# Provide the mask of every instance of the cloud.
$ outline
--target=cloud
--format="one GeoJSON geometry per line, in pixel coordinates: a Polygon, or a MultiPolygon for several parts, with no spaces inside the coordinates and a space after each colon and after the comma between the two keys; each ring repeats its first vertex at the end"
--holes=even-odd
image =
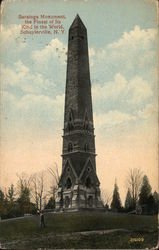
{"type": "Polygon", "coordinates": [[[16,54],[19,51],[23,50],[26,46],[27,44],[23,37],[20,34],[21,25],[18,25],[14,24],[6,27],[2,25],[1,26],[1,35],[0,44],[1,48],[3,48],[1,52],[5,57],[7,51],[7,55],[9,50],[11,53],[14,48],[14,53],[16,49],[16,54]]]}
{"type": "Polygon", "coordinates": [[[98,63],[101,59],[102,60],[106,58],[106,49],[99,49],[89,48],[89,53],[90,67],[93,67],[96,60],[98,60],[98,63]]]}
{"type": "MultiPolygon", "coordinates": [[[[92,48],[93,54],[90,60],[93,60],[92,77],[96,80],[92,81],[92,93],[95,112],[101,115],[101,121],[103,115],[107,113],[106,117],[110,117],[109,121],[113,121],[112,112],[117,111],[122,114],[126,114],[129,116],[119,116],[119,118],[123,119],[127,117],[132,122],[135,116],[138,119],[150,119],[147,113],[151,106],[146,106],[150,104],[155,97],[156,81],[156,72],[154,72],[155,67],[157,67],[157,55],[156,36],[157,32],[156,29],[142,29],[138,26],[135,26],[134,29],[128,32],[124,32],[118,40],[99,49],[92,48]],[[110,79],[106,81],[105,79],[110,79]]],[[[103,118],[106,123],[108,124],[107,118],[103,118]]],[[[99,123],[100,125],[100,118],[99,123]]]]}
{"type": "Polygon", "coordinates": [[[140,48],[147,49],[151,48],[152,43],[155,39],[157,32],[155,29],[140,29],[140,28],[137,24],[132,31],[128,32],[124,32],[122,36],[118,41],[108,45],[108,48],[111,49],[125,50],[125,53],[129,47],[130,50],[140,48]]]}
{"type": "Polygon", "coordinates": [[[135,76],[135,77],[129,80],[127,80],[125,76],[120,73],[117,73],[114,77],[113,81],[107,82],[106,83],[102,85],[98,84],[94,84],[92,88],[92,91],[93,99],[96,106],[96,102],[101,103],[110,102],[110,99],[113,103],[116,100],[118,100],[118,106],[120,102],[124,102],[126,106],[128,104],[133,105],[137,105],[142,103],[153,95],[152,89],[149,83],[145,80],[139,76],[135,76]]]}
{"type": "Polygon", "coordinates": [[[61,42],[58,38],[54,38],[56,39],[52,39],[48,45],[44,48],[40,50],[36,50],[32,52],[32,58],[36,63],[44,65],[44,64],[48,64],[48,62],[52,59],[58,59],[63,65],[66,62],[67,48],[65,44],[61,42]]]}
{"type": "Polygon", "coordinates": [[[134,103],[132,104],[135,104],[141,103],[145,100],[150,97],[152,97],[153,94],[152,89],[150,83],[149,83],[141,78],[142,77],[137,76],[130,80],[130,82],[128,88],[128,90],[130,93],[131,98],[127,101],[134,103]]]}
{"type": "Polygon", "coordinates": [[[94,101],[95,102],[99,100],[102,101],[102,99],[107,100],[105,99],[110,98],[112,99],[117,98],[120,94],[124,90],[126,89],[127,81],[125,77],[122,74],[118,73],[114,76],[114,80],[106,83],[102,85],[96,84],[93,85],[92,90],[93,97],[94,101]]]}
{"type": "Polygon", "coordinates": [[[144,108],[143,110],[138,111],[138,116],[143,119],[149,119],[147,118],[154,116],[154,114],[157,120],[157,105],[155,105],[151,103],[149,104],[147,104],[144,108]]]}
{"type": "MultiPolygon", "coordinates": [[[[136,116],[144,119],[144,109],[153,96],[152,85],[143,74],[142,70],[137,70],[132,76],[128,75],[131,70],[135,70],[142,67],[145,68],[145,63],[152,64],[155,49],[154,44],[156,33],[154,29],[143,30],[137,25],[131,32],[124,32],[120,39],[100,49],[94,48],[89,48],[89,54],[91,66],[95,66],[98,81],[93,83],[92,90],[94,109],[100,125],[100,118],[103,125],[116,125],[136,120],[136,116]],[[111,78],[106,76],[111,71],[111,78]],[[107,81],[104,79],[110,79],[107,81]]],[[[6,67],[2,64],[2,89],[6,91],[10,100],[15,108],[14,112],[24,120],[31,119],[39,122],[46,120],[50,125],[51,117],[54,116],[56,120],[56,113],[60,115],[60,120],[63,115],[63,104],[64,96],[60,94],[64,85],[60,84],[65,82],[64,71],[66,67],[65,63],[67,51],[66,45],[56,38],[50,41],[43,49],[32,51],[31,57],[33,61],[33,67],[32,69],[27,66],[20,59],[10,67],[6,67]],[[9,96],[9,93],[13,93],[13,97],[9,96]],[[23,93],[17,94],[19,90],[23,93]]],[[[9,36],[10,33],[6,33],[6,37],[9,36]]]]}
{"type": "MultiPolygon", "coordinates": [[[[114,65],[115,68],[122,68],[123,71],[131,71],[133,72],[142,70],[146,71],[152,67],[156,65],[157,61],[157,45],[156,40],[157,30],[153,29],[142,29],[138,26],[135,26],[133,31],[128,32],[124,32],[121,38],[117,41],[113,43],[108,45],[107,48],[108,53],[109,63],[114,65]]],[[[142,71],[141,74],[143,73],[142,71]]]]}
{"type": "Polygon", "coordinates": [[[88,51],[89,51],[89,55],[90,67],[93,67],[94,63],[94,60],[92,59],[95,55],[95,49],[93,48],[89,48],[88,51]]]}
{"type": "Polygon", "coordinates": [[[20,30],[21,26],[16,24],[14,24],[7,26],[1,25],[1,37],[0,41],[1,51],[1,62],[6,63],[11,65],[17,60],[20,58],[22,58],[26,51],[29,53],[29,52],[26,39],[21,35],[20,34],[20,30]]]}
{"type": "Polygon", "coordinates": [[[26,94],[27,93],[41,94],[48,93],[53,89],[54,85],[54,83],[44,78],[42,74],[35,72],[36,73],[32,73],[28,67],[24,65],[22,61],[20,60],[19,60],[11,67],[6,67],[3,65],[1,66],[2,82],[2,89],[4,90],[8,90],[10,87],[17,88],[22,91],[26,94]]]}
{"type": "Polygon", "coordinates": [[[153,29],[142,29],[138,26],[135,26],[134,29],[128,32],[124,32],[118,40],[106,45],[102,48],[98,49],[99,48],[91,48],[95,52],[91,58],[90,61],[93,66],[91,70],[92,78],[99,79],[99,78],[103,80],[106,77],[111,79],[116,72],[120,72],[130,77],[134,75],[146,76],[146,79],[149,75],[149,72],[156,67],[157,69],[157,30],[152,28],[153,29]]]}
{"type": "Polygon", "coordinates": [[[95,49],[93,48],[89,48],[89,58],[95,55],[95,49]]]}
{"type": "Polygon", "coordinates": [[[100,129],[106,127],[112,127],[113,130],[118,126],[122,124],[126,124],[130,126],[130,122],[132,125],[134,121],[149,119],[151,118],[149,114],[154,109],[155,105],[149,104],[152,100],[153,94],[152,89],[149,83],[145,80],[139,76],[134,76],[134,78],[128,80],[125,76],[120,73],[117,73],[112,81],[106,83],[102,85],[98,84],[94,84],[92,88],[93,105],[95,113],[95,117],[96,127],[100,129]]]}
{"type": "Polygon", "coordinates": [[[31,54],[32,66],[32,70],[39,73],[43,75],[44,79],[50,79],[56,86],[56,90],[52,88],[50,91],[55,92],[61,93],[61,91],[64,91],[64,84],[66,80],[66,67],[67,49],[65,44],[58,39],[56,38],[50,41],[44,48],[37,50],[33,50],[31,54]]]}
{"type": "Polygon", "coordinates": [[[115,111],[109,111],[108,113],[102,114],[95,114],[94,118],[95,120],[95,127],[98,128],[102,128],[106,126],[111,127],[109,126],[114,126],[129,122],[130,121],[135,121],[136,119],[136,117],[132,115],[125,113],[120,112],[117,110],[113,110],[115,111]]]}
{"type": "Polygon", "coordinates": [[[5,120],[4,123],[5,126],[7,122],[13,129],[13,122],[15,125],[15,127],[27,128],[30,130],[34,129],[35,130],[40,128],[45,130],[47,128],[51,129],[56,128],[56,130],[60,123],[62,129],[62,125],[61,123],[63,115],[64,101],[64,95],[57,95],[55,99],[53,99],[47,96],[43,95],[41,95],[27,94],[19,98],[10,93],[6,91],[2,91],[1,95],[2,107],[2,115],[3,119],[7,118],[7,121],[5,120]]]}

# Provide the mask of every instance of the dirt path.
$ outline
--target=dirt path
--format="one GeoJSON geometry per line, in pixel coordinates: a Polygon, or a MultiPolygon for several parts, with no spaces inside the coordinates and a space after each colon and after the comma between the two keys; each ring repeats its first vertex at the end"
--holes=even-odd
{"type": "Polygon", "coordinates": [[[56,236],[61,236],[66,235],[64,236],[82,235],[87,235],[98,234],[98,235],[111,233],[119,231],[126,232],[130,231],[129,230],[121,229],[111,229],[107,230],[99,230],[87,231],[77,232],[62,234],[56,236]]]}

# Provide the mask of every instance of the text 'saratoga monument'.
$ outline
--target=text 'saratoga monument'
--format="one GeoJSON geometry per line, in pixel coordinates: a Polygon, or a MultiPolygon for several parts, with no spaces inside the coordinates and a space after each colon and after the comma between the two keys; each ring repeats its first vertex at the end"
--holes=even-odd
{"type": "Polygon", "coordinates": [[[72,210],[93,209],[103,208],[100,196],[99,181],[96,172],[96,161],[95,144],[92,107],[91,88],[88,53],[87,32],[86,28],[78,15],[77,15],[69,30],[68,49],[67,72],[65,100],[64,126],[62,164],[62,173],[59,182],[56,203],[56,209],[72,210]]]}

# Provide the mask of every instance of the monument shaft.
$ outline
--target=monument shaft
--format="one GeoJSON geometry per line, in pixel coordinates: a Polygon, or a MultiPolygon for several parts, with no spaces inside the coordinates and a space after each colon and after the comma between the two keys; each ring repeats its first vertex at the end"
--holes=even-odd
{"type": "Polygon", "coordinates": [[[62,161],[62,172],[59,184],[58,193],[56,201],[56,208],[59,209],[72,210],[100,208],[102,207],[102,203],[100,197],[99,181],[96,173],[95,146],[93,118],[92,106],[91,87],[89,65],[87,33],[86,28],[78,15],[77,15],[69,30],[68,47],[67,70],[66,84],[65,101],[64,124],[63,146],[62,161]]]}

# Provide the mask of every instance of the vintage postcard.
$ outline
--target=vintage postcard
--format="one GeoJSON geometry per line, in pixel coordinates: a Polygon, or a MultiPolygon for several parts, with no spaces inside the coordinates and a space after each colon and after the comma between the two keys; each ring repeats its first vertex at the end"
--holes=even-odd
{"type": "Polygon", "coordinates": [[[158,1],[152,0],[47,0],[6,0],[1,2],[1,23],[0,52],[1,74],[0,78],[1,90],[0,106],[1,112],[0,141],[1,145],[0,168],[0,249],[157,249],[158,243],[158,205],[159,201],[158,184],[158,46],[157,22],[158,1]]]}

